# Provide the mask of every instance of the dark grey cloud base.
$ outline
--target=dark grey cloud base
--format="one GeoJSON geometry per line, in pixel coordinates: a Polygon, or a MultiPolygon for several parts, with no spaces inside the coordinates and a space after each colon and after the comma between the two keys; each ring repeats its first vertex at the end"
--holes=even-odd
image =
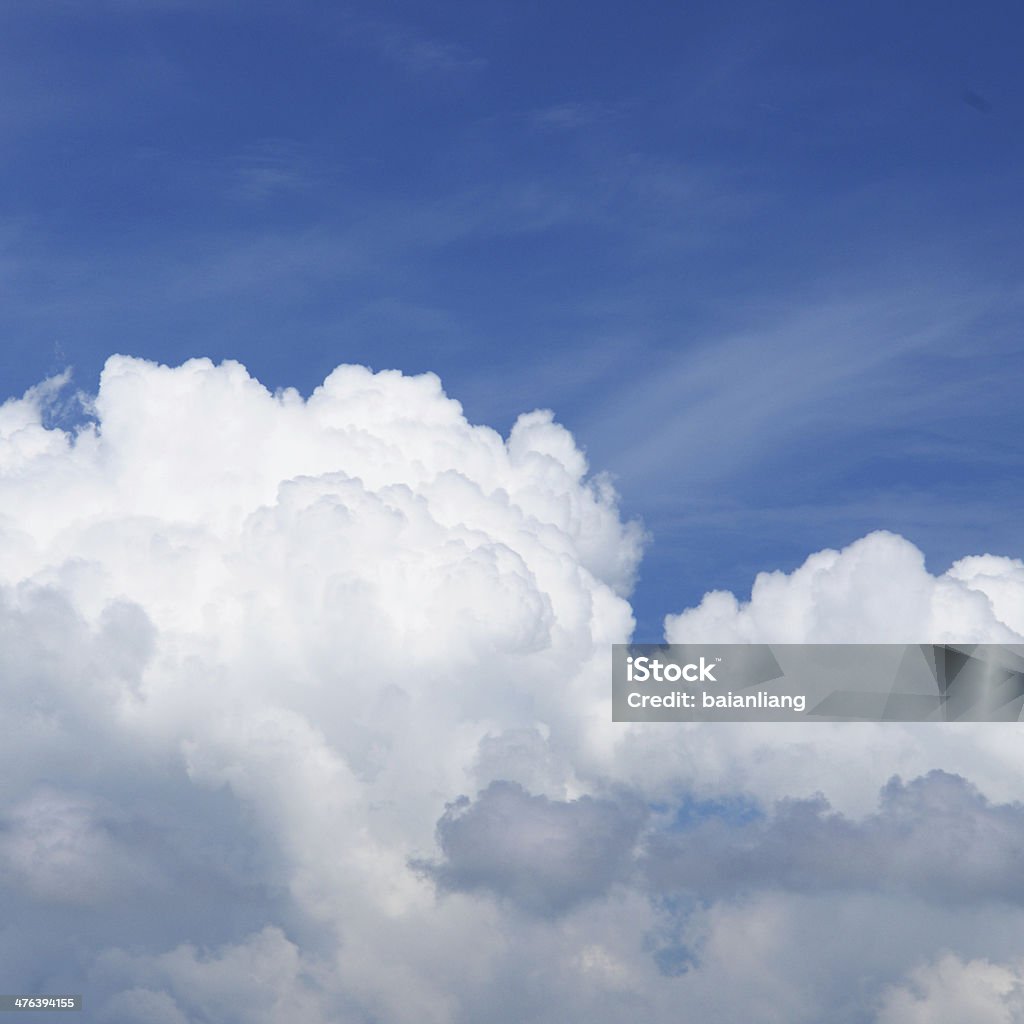
{"type": "Polygon", "coordinates": [[[558,916],[606,895],[615,884],[629,884],[657,899],[681,895],[705,904],[774,889],[798,893],[891,893],[944,907],[984,902],[1024,905],[1020,882],[1024,869],[1024,803],[993,804],[962,776],[937,770],[907,782],[895,777],[881,790],[877,810],[859,820],[835,811],[824,797],[779,800],[772,809],[738,815],[727,805],[706,804],[695,814],[691,808],[647,808],[637,797],[560,801],[530,794],[513,782],[495,782],[471,801],[464,796],[450,805],[438,823],[437,834],[442,860],[416,863],[444,891],[489,893],[531,915],[558,916]]]}
{"type": "Polygon", "coordinates": [[[416,864],[433,878],[440,888],[455,891],[490,891],[537,915],[556,915],[605,893],[613,883],[627,879],[632,872],[633,848],[649,813],[641,801],[598,799],[585,796],[568,802],[530,794],[516,782],[496,781],[471,802],[465,795],[449,805],[437,826],[437,839],[445,858],[438,863],[420,862],[416,864]]]}

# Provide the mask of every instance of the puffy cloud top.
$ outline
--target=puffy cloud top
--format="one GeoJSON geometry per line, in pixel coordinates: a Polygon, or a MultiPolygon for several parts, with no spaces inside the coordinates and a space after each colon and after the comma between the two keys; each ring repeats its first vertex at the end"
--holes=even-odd
{"type": "Polygon", "coordinates": [[[812,555],[792,573],[775,572],[758,574],[748,602],[740,602],[731,592],[708,592],[698,607],[666,618],[665,631],[668,642],[867,643],[1011,643],[1024,641],[1024,561],[987,555],[962,559],[939,577],[928,573],[922,552],[904,538],[881,530],[857,541],[841,551],[825,550],[812,555]]]}
{"type": "MultiPolygon", "coordinates": [[[[544,411],[522,415],[507,439],[469,422],[435,377],[339,366],[307,400],[291,389],[272,394],[237,364],[198,359],[173,368],[117,355],[107,362],[83,427],[66,431],[48,423],[67,380],[59,377],[0,407],[0,632],[5,726],[13,738],[0,753],[0,880],[26,908],[34,901],[59,917],[85,905],[95,916],[88,939],[69,932],[68,963],[77,949],[115,945],[118,932],[147,947],[162,969],[216,973],[203,956],[165,953],[197,942],[222,944],[224,965],[255,955],[280,961],[282,985],[295,992],[295,934],[326,958],[336,995],[386,1019],[444,1019],[445,981],[428,968],[394,964],[395,920],[419,935],[434,908],[434,888],[408,862],[434,850],[436,822],[454,796],[493,782],[494,772],[563,797],[577,789],[607,703],[606,645],[627,639],[633,626],[627,596],[641,554],[642,530],[621,520],[609,482],[593,477],[571,435],[544,411]],[[376,969],[330,966],[337,950],[356,940],[376,969]],[[536,761],[512,755],[523,736],[545,753],[536,761]],[[149,923],[124,921],[126,898],[149,923]]],[[[139,968],[119,973],[106,1015],[183,1019],[174,984],[157,985],[139,968]]],[[[11,965],[30,954],[8,943],[11,965]]]]}

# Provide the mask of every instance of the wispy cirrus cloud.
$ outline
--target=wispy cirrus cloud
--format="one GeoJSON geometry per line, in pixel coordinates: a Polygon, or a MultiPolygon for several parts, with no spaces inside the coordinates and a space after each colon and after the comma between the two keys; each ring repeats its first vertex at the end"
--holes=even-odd
{"type": "Polygon", "coordinates": [[[613,105],[592,102],[568,100],[537,109],[528,115],[528,122],[536,130],[542,132],[555,132],[572,131],[585,128],[621,115],[625,112],[625,104],[613,105]]]}
{"type": "Polygon", "coordinates": [[[393,65],[414,76],[468,76],[477,74],[487,67],[486,58],[470,52],[458,43],[431,35],[409,23],[351,15],[346,21],[347,30],[393,65]]]}

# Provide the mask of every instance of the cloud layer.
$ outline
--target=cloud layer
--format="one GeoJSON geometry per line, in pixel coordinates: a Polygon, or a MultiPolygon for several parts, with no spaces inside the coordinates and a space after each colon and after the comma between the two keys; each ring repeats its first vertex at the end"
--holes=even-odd
{"type": "MultiPolygon", "coordinates": [[[[820,726],[804,732],[760,728],[627,726],[610,723],[609,645],[631,636],[629,593],[642,554],[641,526],[621,520],[614,491],[547,411],[521,415],[507,438],[469,423],[435,378],[341,366],[310,396],[268,392],[238,364],[195,360],[176,368],[113,356],[81,426],[65,431],[67,382],[60,378],[0,407],[0,703],[7,737],[0,751],[0,886],[10,913],[0,932],[0,956],[13,986],[84,992],[87,1020],[400,1022],[677,1020],[681,1008],[701,1007],[705,1020],[863,1021],[931,1000],[946,978],[1009,962],[1022,908],[1015,887],[1024,827],[1013,781],[1022,764],[1013,731],[820,726]],[[873,926],[892,936],[867,953],[854,952],[873,926]]],[[[792,574],[759,577],[748,604],[719,593],[666,622],[670,640],[1018,639],[1024,629],[1024,562],[989,556],[967,558],[936,578],[907,540],[877,533],[841,552],[820,552],[792,574]]]]}

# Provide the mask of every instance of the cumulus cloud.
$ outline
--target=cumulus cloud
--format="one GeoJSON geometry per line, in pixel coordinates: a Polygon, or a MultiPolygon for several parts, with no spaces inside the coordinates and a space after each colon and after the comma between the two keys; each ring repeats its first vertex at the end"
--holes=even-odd
{"type": "Polygon", "coordinates": [[[631,853],[646,814],[644,806],[584,796],[572,801],[553,801],[544,796],[531,796],[516,782],[494,782],[472,803],[465,797],[449,805],[438,824],[438,840],[445,857],[443,863],[421,865],[443,888],[458,891],[487,890],[510,900],[532,913],[545,914],[561,912],[583,901],[606,893],[611,884],[627,878],[631,868],[631,853]]]}
{"type": "Polygon", "coordinates": [[[9,875],[9,885],[29,891],[38,901],[89,905],[131,887],[131,880],[127,875],[137,866],[124,852],[110,823],[105,822],[88,800],[62,793],[43,790],[13,807],[0,834],[0,870],[9,875]]]}
{"type": "Polygon", "coordinates": [[[937,961],[917,968],[911,974],[906,984],[892,987],[886,994],[876,1024],[959,1024],[963,1021],[970,1021],[974,1024],[1020,1024],[1024,1019],[1024,963],[998,964],[983,960],[963,961],[950,953],[937,961]]]}
{"type": "Polygon", "coordinates": [[[188,944],[158,955],[134,955],[116,950],[100,956],[94,969],[98,978],[137,983],[131,987],[118,989],[100,1008],[97,1019],[114,1024],[134,1024],[140,1020],[175,1023],[203,1018],[240,1024],[281,1024],[296,1020],[324,1024],[351,1010],[326,984],[323,966],[309,959],[278,928],[268,927],[235,945],[204,952],[188,944]]]}
{"type": "MultiPolygon", "coordinates": [[[[840,550],[818,551],[792,572],[761,573],[754,579],[748,600],[724,591],[709,592],[697,606],[666,617],[664,634],[669,642],[818,643],[1021,642],[1024,637],[1024,561],[990,555],[963,558],[939,576],[928,572],[922,552],[906,538],[878,531],[840,550]]],[[[641,782],[650,791],[670,792],[681,775],[706,796],[739,791],[754,793],[769,804],[782,797],[810,797],[823,790],[836,808],[851,814],[871,813],[878,790],[893,773],[910,779],[939,766],[969,779],[993,799],[1010,802],[1020,797],[1016,782],[1024,763],[1013,727],[851,723],[835,726],[820,723],[812,729],[775,724],[684,728],[686,745],[663,732],[640,727],[621,733],[615,771],[620,780],[641,782]]]]}
{"type": "MultiPolygon", "coordinates": [[[[239,364],[194,360],[175,368],[113,356],[79,426],[70,429],[60,379],[0,406],[0,707],[0,886],[8,916],[0,926],[0,958],[9,976],[51,991],[84,991],[87,1020],[412,1022],[677,1020],[682,1007],[700,1007],[706,1021],[823,1019],[865,1021],[884,989],[892,1002],[923,957],[937,963],[955,921],[963,963],[1006,962],[1023,913],[1011,886],[1021,826],[1012,773],[1024,765],[1013,733],[817,726],[810,734],[764,728],[627,726],[610,722],[609,645],[631,637],[630,595],[644,532],[621,517],[614,491],[549,412],[525,412],[506,437],[469,422],[436,378],[339,366],[312,395],[268,391],[239,364]],[[879,920],[899,939],[855,958],[850,948],[879,920]],[[850,930],[800,949],[839,916],[850,930]],[[875,862],[885,890],[874,894],[863,860],[875,862]],[[754,809],[733,819],[712,809],[732,805],[754,809]],[[842,997],[866,979],[868,997],[842,997]],[[933,887],[948,899],[921,901],[933,887]]],[[[932,639],[1003,639],[1021,635],[1023,563],[991,556],[969,557],[935,578],[908,541],[877,534],[842,552],[819,553],[793,574],[760,578],[748,604],[720,594],[668,621],[671,639],[932,639]]]]}
{"type": "Polygon", "coordinates": [[[908,893],[921,900],[945,905],[987,901],[1020,903],[1024,897],[1018,884],[1024,865],[1024,804],[993,805],[963,778],[937,770],[906,784],[896,777],[882,789],[879,809],[862,819],[852,819],[832,809],[825,798],[779,801],[772,814],[737,823],[709,814],[694,826],[661,831],[650,836],[643,860],[643,872],[653,891],[683,890],[711,900],[733,892],[775,888],[803,892],[842,890],[908,893]]]}
{"type": "Polygon", "coordinates": [[[741,602],[731,592],[708,592],[698,607],[665,618],[665,636],[669,642],[687,642],[691,637],[703,642],[842,643],[1018,643],[1024,641],[1024,561],[990,556],[964,558],[939,577],[928,573],[922,552],[904,538],[880,530],[839,551],[827,550],[814,554],[790,574],[779,572],[758,574],[749,601],[741,602]]]}
{"type": "Polygon", "coordinates": [[[464,797],[450,804],[438,823],[438,840],[444,860],[417,864],[445,891],[489,891],[534,914],[555,916],[606,893],[617,882],[634,883],[658,898],[683,895],[710,902],[759,891],[897,893],[945,907],[975,903],[1022,903],[1019,881],[1024,865],[1024,804],[993,804],[960,776],[937,770],[906,783],[894,776],[881,791],[877,810],[862,818],[852,818],[832,809],[825,797],[781,800],[771,809],[713,804],[673,807],[660,816],[634,801],[590,798],[562,801],[531,795],[516,783],[495,782],[473,800],[464,797]]]}
{"type": "MultiPolygon", "coordinates": [[[[32,902],[50,907],[38,939],[65,907],[90,906],[58,953],[74,963],[83,948],[141,944],[155,955],[199,941],[246,951],[262,926],[282,928],[328,958],[349,950],[333,968],[356,1001],[388,1019],[449,1019],[454,974],[446,980],[414,936],[466,912],[455,905],[433,918],[434,890],[408,861],[433,853],[437,819],[457,793],[516,775],[515,737],[529,737],[551,756],[519,765],[528,783],[562,797],[577,790],[607,703],[604,672],[607,644],[628,638],[633,621],[627,600],[643,542],[640,527],[621,521],[609,482],[592,476],[572,438],[546,411],[525,414],[506,437],[469,423],[435,378],[341,366],[307,400],[290,390],[270,394],[238,364],[195,360],[175,368],[114,356],[89,407],[94,419],[71,431],[51,427],[46,414],[60,380],[0,406],[0,598],[5,720],[13,737],[0,754],[0,879],[28,924],[32,902]]],[[[107,1013],[192,1014],[171,988],[128,976],[107,1013]]],[[[9,940],[12,964],[29,967],[31,941],[20,955],[9,940]]]]}

